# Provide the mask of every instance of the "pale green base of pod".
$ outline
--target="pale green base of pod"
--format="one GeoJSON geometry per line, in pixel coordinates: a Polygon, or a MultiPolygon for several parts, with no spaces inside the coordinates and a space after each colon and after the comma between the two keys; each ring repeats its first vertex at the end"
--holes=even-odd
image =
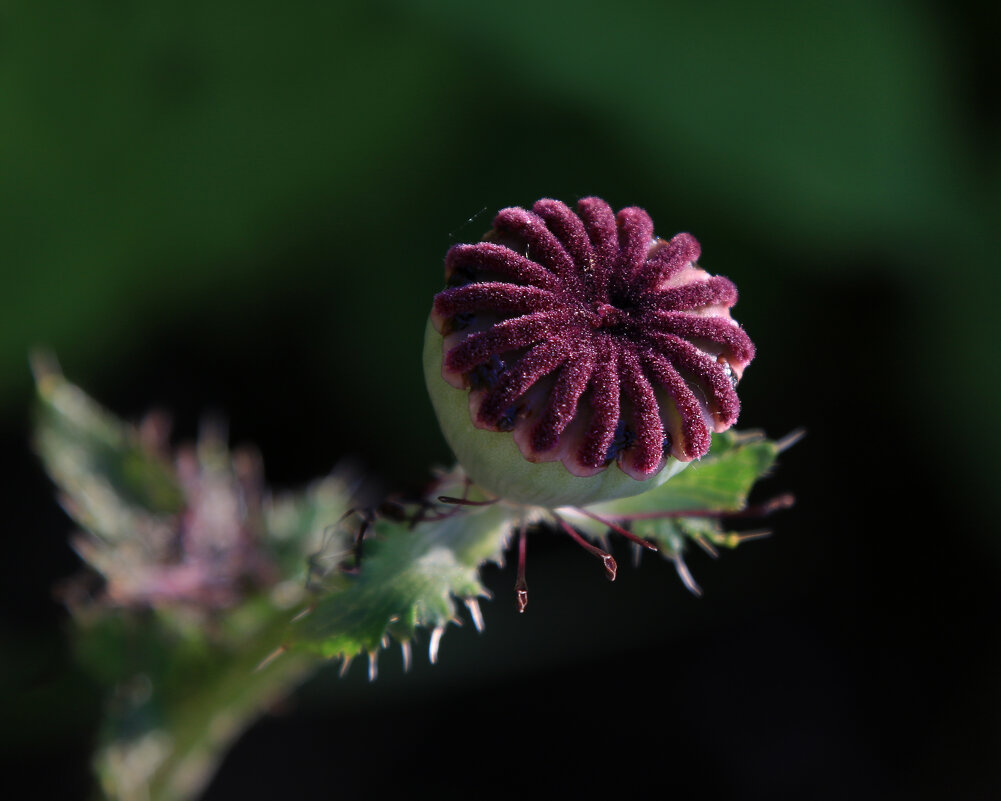
{"type": "Polygon", "coordinates": [[[634,480],[614,465],[591,477],[575,477],[559,462],[530,462],[523,457],[511,434],[477,429],[470,420],[468,392],[451,386],[441,376],[443,338],[428,320],[426,328],[424,350],[424,373],[430,397],[445,438],[470,479],[483,489],[509,502],[552,508],[563,506],[579,506],[638,495],[661,485],[686,467],[688,463],[670,457],[660,473],[644,481],[634,480]]]}

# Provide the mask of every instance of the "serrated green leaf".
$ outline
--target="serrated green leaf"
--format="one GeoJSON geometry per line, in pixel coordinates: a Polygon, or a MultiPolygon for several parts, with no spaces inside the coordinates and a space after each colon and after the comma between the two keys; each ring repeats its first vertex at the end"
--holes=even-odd
{"type": "Polygon", "coordinates": [[[778,452],[776,443],[754,433],[729,432],[714,435],[710,453],[661,486],[641,495],[588,507],[599,515],[613,517],[626,514],[690,510],[739,511],[745,506],[748,494],[753,484],[770,469],[778,452]]]}
{"type": "Polygon", "coordinates": [[[715,554],[715,546],[733,548],[750,535],[725,530],[720,520],[728,513],[737,513],[745,509],[750,488],[771,468],[780,449],[780,445],[754,432],[730,432],[714,436],[711,453],[666,483],[644,494],[587,507],[593,518],[571,510],[567,512],[575,527],[596,538],[603,539],[609,530],[602,520],[628,525],[632,534],[653,543],[664,557],[674,562],[679,576],[688,588],[697,594],[701,592],[685,565],[683,557],[687,541],[693,541],[709,552],[715,554]]]}
{"type": "Polygon", "coordinates": [[[439,628],[456,618],[455,598],[470,599],[487,594],[478,577],[478,570],[486,561],[500,561],[516,512],[501,504],[479,507],[457,507],[450,516],[415,525],[381,519],[375,525],[375,541],[366,545],[359,573],[317,602],[313,610],[290,626],[286,638],[287,647],[308,649],[328,657],[347,657],[377,650],[387,633],[402,641],[410,640],[417,627],[439,628]]]}

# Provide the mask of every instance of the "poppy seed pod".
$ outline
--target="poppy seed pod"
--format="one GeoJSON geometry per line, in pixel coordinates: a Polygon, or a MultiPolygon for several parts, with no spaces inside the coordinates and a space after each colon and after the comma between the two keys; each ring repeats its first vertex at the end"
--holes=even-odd
{"type": "Polygon", "coordinates": [[[424,370],[429,392],[446,440],[471,479],[482,488],[512,502],[548,507],[587,504],[639,494],[659,485],[709,450],[712,433],[726,430],[735,423],[740,408],[735,386],[755,352],[751,340],[729,314],[738,297],[734,283],[698,268],[699,243],[686,232],[665,241],[654,236],[652,220],[642,208],[625,208],[616,214],[598,197],[579,201],[576,213],[560,201],[542,198],[530,210],[514,207],[500,210],[483,242],[452,246],[445,259],[446,288],[435,297],[425,336],[424,370]]]}

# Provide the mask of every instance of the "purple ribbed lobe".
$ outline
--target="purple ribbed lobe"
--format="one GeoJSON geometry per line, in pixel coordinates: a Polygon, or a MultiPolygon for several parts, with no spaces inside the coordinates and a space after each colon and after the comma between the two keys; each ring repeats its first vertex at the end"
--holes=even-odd
{"type": "Polygon", "coordinates": [[[577,214],[559,200],[539,199],[530,211],[516,207],[500,210],[484,243],[456,245],[445,256],[447,288],[435,297],[431,322],[445,338],[442,377],[455,387],[470,389],[470,415],[477,428],[512,432],[523,455],[530,461],[560,461],[576,476],[594,475],[615,462],[629,475],[642,481],[658,472],[669,455],[685,462],[707,454],[712,434],[733,426],[740,408],[735,385],[754,354],[754,345],[728,312],[737,300],[737,289],[727,278],[710,276],[695,265],[701,250],[693,236],[682,232],[668,241],[655,238],[648,213],[632,206],[616,213],[600,198],[586,198],[578,202],[577,214]]]}

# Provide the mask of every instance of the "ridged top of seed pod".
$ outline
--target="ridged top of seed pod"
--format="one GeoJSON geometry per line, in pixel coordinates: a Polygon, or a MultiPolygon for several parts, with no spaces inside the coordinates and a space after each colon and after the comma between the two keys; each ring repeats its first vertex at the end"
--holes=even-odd
{"type": "Polygon", "coordinates": [[[755,352],[750,338],[729,314],[738,297],[733,282],[698,268],[699,243],[685,232],[666,240],[655,237],[650,216],[638,207],[625,208],[615,214],[605,201],[591,196],[577,203],[577,214],[561,201],[542,198],[528,210],[518,207],[500,210],[482,243],[454,245],[445,257],[447,288],[435,297],[430,323],[443,336],[441,377],[455,388],[469,390],[469,415],[475,428],[511,433],[523,457],[532,462],[560,461],[573,476],[590,477],[616,464],[631,478],[645,480],[659,473],[671,456],[685,463],[708,453],[712,432],[726,430],[736,421],[740,404],[734,387],[755,352]]]}

